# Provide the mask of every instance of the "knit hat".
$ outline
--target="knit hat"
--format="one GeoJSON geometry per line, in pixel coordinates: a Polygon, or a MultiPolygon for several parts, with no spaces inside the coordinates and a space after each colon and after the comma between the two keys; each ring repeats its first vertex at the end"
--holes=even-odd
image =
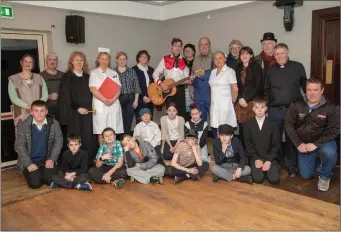
{"type": "Polygon", "coordinates": [[[197,139],[198,139],[198,132],[197,131],[193,129],[189,129],[187,133],[186,132],[185,137],[193,137],[197,139]]]}
{"type": "Polygon", "coordinates": [[[186,44],[183,49],[184,50],[188,47],[190,47],[194,52],[195,54],[196,51],[195,46],[192,44],[186,44]]]}
{"type": "Polygon", "coordinates": [[[227,124],[223,124],[219,126],[218,129],[218,133],[221,134],[228,135],[232,135],[234,131],[234,128],[231,126],[227,124]]]}
{"type": "Polygon", "coordinates": [[[139,113],[140,117],[144,114],[149,113],[147,114],[151,114],[151,112],[149,108],[142,108],[139,113]]]}

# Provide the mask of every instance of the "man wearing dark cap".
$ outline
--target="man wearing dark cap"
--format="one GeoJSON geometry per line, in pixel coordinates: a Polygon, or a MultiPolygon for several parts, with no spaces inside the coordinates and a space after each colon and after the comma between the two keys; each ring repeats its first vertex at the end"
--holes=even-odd
{"type": "Polygon", "coordinates": [[[264,73],[266,73],[269,67],[276,63],[274,55],[274,48],[277,42],[277,40],[275,37],[274,33],[270,32],[266,32],[265,34],[264,32],[263,38],[261,41],[262,47],[262,51],[259,55],[254,58],[255,61],[261,65],[264,71],[264,73]]]}
{"type": "Polygon", "coordinates": [[[218,126],[218,139],[215,139],[213,143],[213,149],[215,161],[216,165],[211,168],[211,170],[213,177],[213,182],[217,182],[220,178],[228,181],[239,180],[240,182],[252,184],[251,169],[247,164],[247,158],[243,147],[241,142],[238,138],[233,136],[234,129],[232,126],[225,124],[218,126]]]}

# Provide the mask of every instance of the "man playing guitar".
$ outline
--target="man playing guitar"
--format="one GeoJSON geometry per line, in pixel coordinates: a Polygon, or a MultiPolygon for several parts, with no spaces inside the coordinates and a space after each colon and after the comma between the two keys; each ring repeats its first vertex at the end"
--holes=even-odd
{"type": "MultiPolygon", "coordinates": [[[[182,40],[177,38],[173,38],[171,45],[172,45],[171,50],[171,54],[164,56],[155,70],[153,76],[155,83],[159,85],[164,91],[170,90],[168,85],[162,82],[160,78],[160,74],[164,74],[165,79],[172,79],[176,82],[181,80],[189,76],[189,70],[186,63],[184,58],[180,54],[182,47],[182,40]]],[[[178,85],[176,94],[167,98],[166,101],[166,105],[173,101],[176,105],[178,110],[178,115],[183,117],[187,114],[186,110],[185,99],[185,88],[184,84],[178,85]]]]}

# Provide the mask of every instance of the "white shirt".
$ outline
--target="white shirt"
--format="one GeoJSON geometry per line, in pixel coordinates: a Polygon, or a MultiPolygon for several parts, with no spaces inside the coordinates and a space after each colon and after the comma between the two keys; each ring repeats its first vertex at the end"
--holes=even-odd
{"type": "Polygon", "coordinates": [[[180,137],[179,136],[178,124],[179,120],[177,115],[176,118],[174,120],[170,120],[168,116],[167,119],[167,121],[168,129],[170,137],[170,140],[176,140],[180,137]]]}
{"type": "MultiPolygon", "coordinates": [[[[189,70],[186,66],[184,70],[181,70],[178,68],[173,67],[171,70],[169,70],[165,67],[164,58],[162,58],[162,59],[157,67],[154,71],[153,76],[155,82],[156,84],[158,80],[162,78],[159,77],[160,74],[164,74],[166,80],[167,79],[172,79],[176,82],[185,78],[189,76],[189,70]]],[[[180,56],[179,59],[184,59],[184,58],[180,56]]],[[[173,55],[172,56],[173,58],[173,55]]]]}
{"type": "Polygon", "coordinates": [[[161,144],[161,132],[158,125],[155,122],[151,121],[147,124],[146,123],[142,121],[143,122],[138,123],[134,129],[134,132],[133,137],[139,137],[141,140],[149,142],[153,147],[155,147],[161,144]]]}
{"type": "Polygon", "coordinates": [[[144,74],[146,81],[146,85],[148,88],[149,84],[150,79],[147,70],[148,72],[148,66],[144,67],[140,64],[137,64],[137,66],[140,70],[144,72],[144,74]]]}
{"type": "Polygon", "coordinates": [[[265,120],[265,116],[264,114],[263,118],[259,119],[256,117],[256,120],[258,125],[260,129],[261,130],[265,120]]]}
{"type": "Polygon", "coordinates": [[[44,125],[47,125],[47,120],[45,117],[43,124],[38,124],[34,118],[33,119],[32,125],[33,124],[35,124],[40,131],[44,125]]]}

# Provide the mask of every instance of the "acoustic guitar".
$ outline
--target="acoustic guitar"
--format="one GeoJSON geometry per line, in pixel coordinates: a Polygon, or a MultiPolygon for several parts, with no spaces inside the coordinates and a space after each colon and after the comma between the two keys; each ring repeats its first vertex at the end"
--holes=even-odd
{"type": "MultiPolygon", "coordinates": [[[[158,85],[156,83],[152,83],[149,85],[147,90],[149,98],[154,105],[161,105],[166,101],[167,97],[175,95],[177,91],[176,86],[181,84],[184,83],[190,79],[190,77],[186,77],[186,78],[176,82],[172,79],[165,79],[162,83],[169,85],[169,90],[165,91],[158,85]]],[[[198,69],[194,74],[195,77],[198,77],[204,75],[205,71],[202,69],[198,69]]],[[[160,74],[160,80],[164,75],[165,74],[160,74]]]]}

